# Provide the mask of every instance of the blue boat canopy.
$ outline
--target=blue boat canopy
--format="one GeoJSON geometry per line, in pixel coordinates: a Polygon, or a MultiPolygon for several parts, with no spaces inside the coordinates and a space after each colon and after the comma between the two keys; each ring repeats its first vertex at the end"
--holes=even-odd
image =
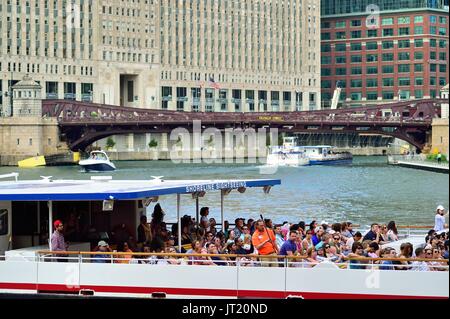
{"type": "Polygon", "coordinates": [[[187,194],[199,192],[219,191],[223,189],[262,188],[266,191],[273,186],[282,184],[280,179],[230,180],[162,180],[157,178],[152,180],[53,180],[47,179],[31,181],[18,181],[0,182],[0,201],[78,201],[83,200],[87,201],[98,200],[135,200],[150,197],[174,194],[187,194]]]}

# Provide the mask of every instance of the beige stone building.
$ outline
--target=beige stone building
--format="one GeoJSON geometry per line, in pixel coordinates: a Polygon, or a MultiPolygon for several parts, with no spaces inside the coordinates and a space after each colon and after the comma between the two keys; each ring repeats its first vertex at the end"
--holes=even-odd
{"type": "Polygon", "coordinates": [[[10,94],[11,86],[28,74],[42,86],[42,97],[80,100],[145,108],[159,108],[183,111],[283,111],[320,109],[320,6],[318,1],[311,0],[71,0],[0,0],[0,111],[4,116],[11,113],[10,94]]]}

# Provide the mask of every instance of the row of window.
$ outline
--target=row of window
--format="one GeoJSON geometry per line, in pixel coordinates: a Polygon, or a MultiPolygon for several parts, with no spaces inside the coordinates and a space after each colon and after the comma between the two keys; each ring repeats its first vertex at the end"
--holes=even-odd
{"type": "MultiPolygon", "coordinates": [[[[423,35],[426,31],[423,26],[415,26],[413,30],[409,27],[403,27],[396,29],[391,28],[387,28],[380,30],[367,30],[364,36],[368,38],[373,37],[379,37],[404,36],[413,34],[418,35],[423,35]],[[395,30],[397,30],[397,34],[395,34],[395,30]]],[[[362,38],[363,34],[361,30],[350,31],[349,34],[345,31],[339,31],[334,33],[334,40],[339,39],[347,39],[350,34],[350,38],[362,38]]],[[[430,34],[435,35],[439,35],[443,36],[447,35],[447,28],[445,27],[430,26],[428,30],[430,34]]],[[[321,35],[321,40],[331,40],[332,33],[328,32],[322,32],[321,35]]]]}
{"type": "MultiPolygon", "coordinates": [[[[413,68],[410,64],[397,64],[397,73],[407,73],[411,72],[411,68],[415,73],[424,72],[424,64],[414,64],[413,68]]],[[[363,75],[363,67],[353,67],[349,69],[345,68],[335,68],[335,75],[348,75],[346,74],[355,75],[363,75]]],[[[436,73],[438,69],[440,73],[447,73],[447,64],[440,64],[439,67],[435,64],[430,64],[430,72],[436,73]]],[[[382,74],[390,74],[395,73],[395,65],[386,65],[381,67],[382,74]]],[[[366,74],[379,74],[379,70],[378,66],[370,66],[366,68],[366,74]]],[[[321,68],[321,76],[332,76],[332,68],[321,68]]]]}
{"type": "MultiPolygon", "coordinates": [[[[393,91],[382,91],[381,95],[377,92],[366,92],[365,99],[369,101],[374,101],[380,98],[383,100],[392,100],[396,97],[401,100],[405,100],[410,99],[412,95],[411,96],[412,91],[408,90],[401,90],[396,93],[393,91]]],[[[364,97],[362,92],[353,92],[349,94],[349,99],[353,101],[361,101],[364,97]]],[[[415,99],[420,99],[424,98],[424,91],[421,89],[417,89],[413,91],[415,99]]],[[[330,101],[332,97],[332,93],[324,92],[322,95],[322,101],[330,101]]],[[[430,90],[429,94],[431,98],[437,98],[437,90],[430,90]]],[[[342,101],[347,99],[347,94],[343,91],[340,96],[340,100],[342,101]]]]}
{"type": "MultiPolygon", "coordinates": [[[[56,64],[45,64],[45,73],[48,74],[76,75],[86,75],[93,76],[93,67],[84,66],[66,65],[60,66],[56,64]]],[[[43,64],[33,63],[20,63],[12,62],[4,63],[0,62],[0,71],[9,72],[16,72],[37,73],[44,72],[43,64]]]]}
{"type": "MultiPolygon", "coordinates": [[[[349,44],[343,43],[338,43],[334,44],[335,51],[340,52],[346,52],[348,46],[350,49],[350,51],[362,51],[365,43],[366,51],[374,50],[378,50],[379,47],[378,42],[353,42],[349,44]]],[[[439,45],[439,48],[447,48],[447,40],[441,39],[442,40],[433,39],[429,39],[430,47],[435,48],[439,45]]],[[[394,40],[389,41],[381,41],[381,49],[394,49],[394,40]]],[[[399,40],[397,47],[400,48],[407,48],[411,47],[411,40],[399,40]]],[[[332,44],[325,43],[321,45],[321,52],[332,52],[332,44]]],[[[424,39],[414,39],[414,47],[417,48],[424,47],[424,39]]]]}
{"type": "MultiPolygon", "coordinates": [[[[424,23],[424,16],[416,16],[412,17],[406,16],[396,18],[392,17],[381,18],[381,25],[384,26],[390,25],[394,25],[395,19],[397,19],[398,24],[410,24],[412,19],[414,22],[414,24],[424,23]]],[[[435,24],[439,21],[440,24],[447,24],[447,17],[441,16],[438,17],[433,15],[429,17],[429,21],[431,24],[435,24]]],[[[338,28],[347,28],[347,20],[341,20],[335,22],[333,27],[338,28]]],[[[363,23],[361,19],[354,19],[349,22],[350,27],[360,27],[363,23]]],[[[321,29],[328,29],[332,27],[332,23],[329,21],[325,21],[321,23],[321,29]]]]}
{"type": "MultiPolygon", "coordinates": [[[[425,81],[423,77],[416,77],[412,79],[408,77],[401,77],[397,79],[397,84],[394,78],[382,78],[380,82],[379,79],[375,78],[369,78],[365,79],[365,85],[363,79],[354,79],[350,80],[350,88],[361,88],[365,87],[370,88],[378,88],[380,83],[382,87],[406,86],[414,85],[417,86],[421,86],[425,85],[425,81]]],[[[429,85],[434,86],[436,85],[443,86],[446,84],[446,77],[440,77],[438,78],[434,77],[430,77],[429,81],[429,85]]],[[[333,84],[332,80],[321,80],[321,89],[331,89],[333,84]]],[[[338,83],[341,88],[347,88],[347,81],[343,80],[338,80],[335,84],[336,86],[338,83]]]]}
{"type": "MultiPolygon", "coordinates": [[[[384,62],[388,62],[396,60],[399,61],[411,60],[412,54],[409,52],[398,52],[395,60],[395,53],[381,53],[381,60],[384,62]]],[[[379,61],[379,54],[368,54],[364,56],[367,63],[371,63],[379,61]]],[[[350,59],[351,63],[360,63],[364,60],[362,55],[351,55],[350,59]]],[[[332,64],[332,56],[321,56],[321,64],[324,65],[332,64]]],[[[424,52],[417,51],[413,53],[414,60],[424,60],[424,52]]],[[[436,51],[430,51],[429,54],[429,60],[438,60],[438,55],[436,51]]],[[[439,60],[443,61],[447,60],[447,52],[439,52],[439,60]]],[[[336,58],[336,63],[346,63],[346,56],[340,56],[336,58]]]]}

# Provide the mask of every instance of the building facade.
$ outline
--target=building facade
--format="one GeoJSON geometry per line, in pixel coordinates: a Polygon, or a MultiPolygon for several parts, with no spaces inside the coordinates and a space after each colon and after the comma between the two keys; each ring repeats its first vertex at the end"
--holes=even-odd
{"type": "Polygon", "coordinates": [[[0,0],[0,111],[4,116],[11,113],[11,87],[28,73],[43,88],[42,97],[50,99],[68,99],[134,107],[186,111],[229,111],[233,112],[256,111],[286,111],[319,109],[321,105],[320,86],[320,4],[313,0],[194,0],[188,1],[166,0],[0,0]]]}
{"type": "Polygon", "coordinates": [[[439,97],[440,90],[449,80],[449,72],[448,68],[449,14],[448,0],[401,0],[397,1],[385,0],[321,0],[321,73],[322,77],[321,86],[324,104],[329,105],[337,84],[342,88],[340,101],[348,106],[355,106],[402,100],[439,97]]]}

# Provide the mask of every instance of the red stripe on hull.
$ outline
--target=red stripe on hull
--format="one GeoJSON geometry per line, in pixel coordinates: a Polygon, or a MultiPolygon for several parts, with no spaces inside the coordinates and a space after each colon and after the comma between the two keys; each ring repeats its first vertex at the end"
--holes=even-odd
{"type": "Polygon", "coordinates": [[[289,296],[300,297],[307,299],[447,299],[447,297],[415,296],[364,294],[328,293],[302,292],[263,291],[245,290],[230,290],[191,288],[170,288],[148,287],[103,286],[93,286],[69,287],[65,285],[47,284],[8,283],[0,283],[0,289],[21,290],[37,290],[41,292],[77,292],[82,289],[87,289],[102,293],[135,294],[143,294],[150,295],[157,292],[164,293],[168,295],[202,296],[225,297],[250,298],[260,298],[283,299],[289,296]]]}

